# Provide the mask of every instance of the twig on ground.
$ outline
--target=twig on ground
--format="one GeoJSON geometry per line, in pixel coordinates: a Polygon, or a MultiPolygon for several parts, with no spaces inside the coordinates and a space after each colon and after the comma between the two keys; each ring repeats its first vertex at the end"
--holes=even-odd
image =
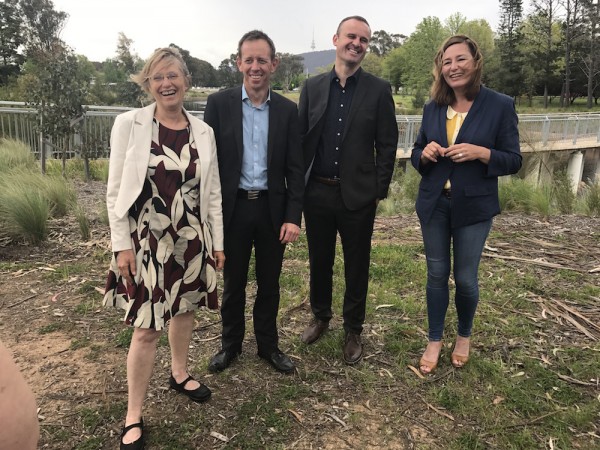
{"type": "Polygon", "coordinates": [[[443,416],[453,421],[455,421],[454,417],[451,415],[443,411],[439,408],[437,408],[429,403],[420,395],[418,395],[425,404],[431,409],[438,414],[443,416]]]}
{"type": "Polygon", "coordinates": [[[543,415],[531,420],[526,421],[515,424],[512,424],[500,427],[494,428],[494,431],[489,431],[482,433],[482,436],[488,435],[492,435],[496,434],[500,431],[515,428],[519,428],[524,427],[535,424],[550,416],[554,415],[562,411],[558,410],[543,415]]]}
{"type": "Polygon", "coordinates": [[[536,259],[529,259],[512,256],[498,255],[493,254],[484,252],[482,255],[487,257],[494,258],[509,260],[518,261],[538,265],[544,267],[558,269],[569,270],[579,272],[584,272],[580,269],[568,267],[563,265],[540,260],[536,259]]]}
{"type": "Polygon", "coordinates": [[[29,300],[30,300],[39,295],[39,294],[36,293],[29,296],[14,303],[7,306],[7,308],[12,308],[21,304],[29,300]]]}

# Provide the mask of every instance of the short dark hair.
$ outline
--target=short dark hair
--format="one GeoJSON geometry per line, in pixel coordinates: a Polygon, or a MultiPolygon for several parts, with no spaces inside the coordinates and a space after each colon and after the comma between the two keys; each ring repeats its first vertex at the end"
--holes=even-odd
{"type": "Polygon", "coordinates": [[[349,16],[341,20],[336,31],[336,34],[339,35],[340,31],[340,29],[343,23],[350,20],[356,20],[365,23],[369,28],[370,29],[371,28],[368,22],[364,17],[357,15],[352,15],[354,16],[349,16]]]}
{"type": "Polygon", "coordinates": [[[265,40],[268,44],[271,50],[271,58],[273,61],[276,57],[276,51],[275,46],[271,38],[267,34],[260,30],[253,30],[244,34],[240,40],[238,44],[238,57],[242,58],[241,57],[241,48],[244,42],[248,41],[261,40],[265,40]]]}
{"type": "Polygon", "coordinates": [[[466,99],[473,100],[479,92],[481,84],[483,64],[483,57],[477,43],[466,35],[455,35],[448,38],[442,45],[435,56],[433,72],[434,80],[431,89],[431,98],[439,105],[449,105],[453,103],[456,98],[454,92],[446,82],[442,74],[443,60],[444,53],[450,46],[463,43],[466,44],[474,61],[474,69],[472,77],[466,91],[466,99]]]}

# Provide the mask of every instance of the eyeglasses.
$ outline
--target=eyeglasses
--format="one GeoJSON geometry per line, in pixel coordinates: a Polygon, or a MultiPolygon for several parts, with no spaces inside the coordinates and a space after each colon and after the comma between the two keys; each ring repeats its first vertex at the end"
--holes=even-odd
{"type": "Polygon", "coordinates": [[[169,73],[165,75],[160,74],[156,74],[151,77],[148,79],[155,83],[159,83],[163,82],[165,78],[170,81],[172,82],[176,80],[180,77],[180,75],[176,73],[169,73]]]}

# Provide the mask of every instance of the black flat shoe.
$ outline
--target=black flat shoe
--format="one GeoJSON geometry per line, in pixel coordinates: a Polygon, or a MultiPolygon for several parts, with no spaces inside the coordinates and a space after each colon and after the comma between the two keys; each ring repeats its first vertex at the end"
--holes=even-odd
{"type": "Polygon", "coordinates": [[[287,374],[291,373],[295,371],[295,366],[289,357],[282,352],[278,349],[268,354],[258,352],[259,357],[265,360],[274,368],[278,371],[287,374]]]}
{"type": "Polygon", "coordinates": [[[220,372],[226,369],[231,363],[242,351],[232,351],[223,349],[212,357],[210,362],[208,366],[208,370],[212,373],[220,372]]]}
{"type": "Polygon", "coordinates": [[[141,418],[139,423],[135,423],[124,427],[121,434],[120,443],[120,450],[143,450],[145,445],[144,441],[143,422],[141,418]],[[125,434],[133,428],[140,428],[141,432],[141,436],[137,440],[127,444],[123,443],[123,438],[125,434]]]}
{"type": "Polygon", "coordinates": [[[177,383],[172,374],[169,379],[169,384],[170,388],[176,391],[185,395],[193,401],[201,403],[207,401],[211,396],[211,392],[209,388],[205,385],[201,383],[199,387],[193,390],[189,390],[184,387],[190,380],[194,380],[193,376],[188,376],[183,382],[177,383]]]}

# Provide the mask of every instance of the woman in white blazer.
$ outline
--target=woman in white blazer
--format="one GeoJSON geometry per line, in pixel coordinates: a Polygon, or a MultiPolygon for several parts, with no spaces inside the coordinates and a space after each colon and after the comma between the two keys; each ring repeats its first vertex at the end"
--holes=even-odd
{"type": "Polygon", "coordinates": [[[125,324],[133,326],[134,330],[127,359],[128,408],[119,448],[128,450],[144,448],[142,409],[154,364],[157,342],[166,323],[170,322],[168,333],[172,359],[170,387],[197,402],[209,400],[211,393],[208,388],[191,377],[187,370],[188,350],[194,323],[194,311],[202,306],[217,309],[215,270],[224,266],[221,190],[214,135],[211,127],[183,110],[183,99],[192,79],[178,49],[164,48],[155,51],[139,74],[131,76],[156,102],[146,107],[130,111],[118,116],[112,129],[107,201],[113,256],[107,282],[104,303],[125,309],[125,324]]]}

